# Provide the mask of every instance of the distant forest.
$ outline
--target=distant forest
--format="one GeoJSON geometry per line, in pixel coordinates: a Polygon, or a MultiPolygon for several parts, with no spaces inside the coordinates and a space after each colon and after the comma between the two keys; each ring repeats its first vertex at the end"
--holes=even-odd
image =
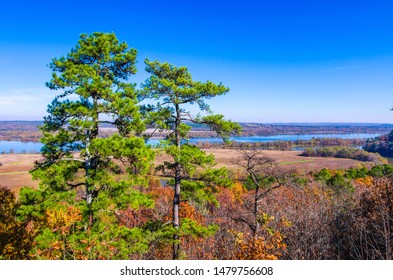
{"type": "MultiPolygon", "coordinates": [[[[242,128],[241,136],[260,136],[283,135],[310,134],[338,134],[361,133],[377,133],[386,134],[393,130],[393,124],[375,124],[353,123],[299,123],[279,124],[257,123],[239,123],[242,128]]],[[[0,121],[0,140],[5,141],[39,142],[42,135],[38,127],[44,123],[41,121],[0,121]]],[[[192,127],[190,137],[214,137],[217,135],[214,132],[210,131],[203,125],[192,124],[188,124],[192,127]]],[[[100,136],[107,137],[114,133],[114,129],[108,124],[101,124],[100,136]]],[[[163,137],[167,134],[164,133],[157,133],[154,135],[163,137]]]]}

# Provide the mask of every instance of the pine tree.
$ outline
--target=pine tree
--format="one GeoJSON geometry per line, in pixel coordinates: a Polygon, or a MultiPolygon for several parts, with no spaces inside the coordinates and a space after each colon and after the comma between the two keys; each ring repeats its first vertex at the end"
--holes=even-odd
{"type": "MultiPolygon", "coordinates": [[[[52,78],[46,85],[58,93],[48,108],[48,116],[44,118],[44,123],[41,129],[44,135],[41,140],[44,145],[42,149],[43,160],[37,163],[32,173],[34,177],[40,179],[40,189],[45,194],[38,199],[31,199],[31,190],[23,190],[21,199],[26,205],[23,215],[32,215],[32,210],[28,206],[35,204],[46,205],[54,210],[59,205],[46,203],[54,197],[65,203],[77,205],[81,209],[82,221],[77,221],[78,227],[88,233],[89,241],[96,233],[97,242],[111,240],[119,245],[117,257],[123,256],[119,247],[132,248],[131,244],[123,244],[133,233],[118,225],[116,217],[117,211],[128,207],[137,208],[142,205],[152,207],[152,200],[138,191],[135,187],[144,185],[153,159],[153,152],[140,136],[145,129],[140,113],[135,85],[126,80],[137,71],[135,66],[137,51],[118,41],[114,34],[94,33],[90,35],[83,34],[73,49],[65,56],[53,59],[49,66],[52,71],[52,78]],[[117,131],[109,138],[100,138],[100,131],[103,125],[110,126],[117,131]],[[123,240],[118,236],[124,236],[123,240]]],[[[100,255],[90,253],[88,258],[96,258],[100,255]]],[[[78,239],[85,238],[83,234],[78,239]]],[[[142,240],[139,235],[136,239],[142,240]]]]}
{"type": "MultiPolygon", "coordinates": [[[[228,142],[230,134],[240,132],[240,126],[233,122],[225,120],[222,115],[213,115],[205,100],[227,93],[229,89],[223,85],[208,81],[204,83],[193,80],[186,67],[176,67],[168,63],[145,60],[147,72],[151,74],[143,86],[144,90],[143,98],[147,100],[157,100],[157,105],[147,105],[143,107],[149,125],[161,131],[169,131],[164,147],[165,153],[171,157],[171,161],[166,161],[158,167],[164,176],[171,177],[174,189],[173,210],[173,226],[175,230],[173,246],[173,258],[178,260],[180,251],[179,238],[178,232],[181,228],[179,214],[179,209],[181,200],[180,195],[182,189],[182,200],[207,201],[213,201],[212,191],[216,185],[230,185],[226,168],[214,168],[215,162],[213,156],[207,154],[197,147],[188,143],[187,141],[191,127],[189,123],[199,123],[215,131],[222,138],[224,142],[228,142]],[[208,112],[206,116],[194,116],[187,110],[188,106],[197,104],[201,112],[208,112]]],[[[190,228],[190,221],[184,220],[182,225],[183,229],[190,228]]]]}

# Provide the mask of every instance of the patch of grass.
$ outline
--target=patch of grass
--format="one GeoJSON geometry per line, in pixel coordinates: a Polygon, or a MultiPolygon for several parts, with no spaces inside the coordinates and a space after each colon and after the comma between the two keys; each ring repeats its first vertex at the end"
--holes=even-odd
{"type": "Polygon", "coordinates": [[[283,162],[279,163],[279,165],[287,165],[299,163],[313,162],[315,160],[299,160],[299,161],[283,162]]]}
{"type": "Polygon", "coordinates": [[[18,165],[23,164],[23,161],[15,161],[11,162],[8,162],[8,165],[18,165]]]}
{"type": "Polygon", "coordinates": [[[9,175],[24,174],[29,172],[27,171],[16,171],[14,172],[4,172],[4,173],[2,172],[1,171],[0,176],[3,175],[9,175]]]}

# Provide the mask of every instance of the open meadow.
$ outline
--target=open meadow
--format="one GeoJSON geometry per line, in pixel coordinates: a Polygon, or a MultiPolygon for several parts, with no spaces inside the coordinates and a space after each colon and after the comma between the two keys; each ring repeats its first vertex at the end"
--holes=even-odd
{"type": "Polygon", "coordinates": [[[33,167],[35,161],[41,158],[41,155],[37,154],[2,154],[0,157],[0,164],[1,162],[0,171],[0,185],[4,185],[15,191],[19,190],[22,186],[31,186],[35,187],[38,186],[38,181],[33,180],[29,172],[33,167]]]}
{"type": "MultiPolygon", "coordinates": [[[[322,169],[322,168],[335,169],[345,169],[362,164],[369,166],[373,164],[368,162],[367,163],[351,159],[347,159],[319,157],[306,157],[300,156],[301,151],[285,151],[265,150],[259,152],[275,160],[278,165],[294,169],[299,173],[305,173],[322,169]]],[[[27,186],[38,187],[38,180],[33,180],[29,172],[34,166],[34,162],[40,159],[42,155],[36,154],[0,154],[0,184],[5,185],[17,192],[22,186],[27,186]]],[[[216,159],[218,166],[225,166],[234,171],[242,169],[231,161],[242,155],[237,150],[229,149],[207,149],[206,151],[214,155],[216,159]]],[[[157,163],[163,160],[164,157],[157,157],[157,163]]]]}

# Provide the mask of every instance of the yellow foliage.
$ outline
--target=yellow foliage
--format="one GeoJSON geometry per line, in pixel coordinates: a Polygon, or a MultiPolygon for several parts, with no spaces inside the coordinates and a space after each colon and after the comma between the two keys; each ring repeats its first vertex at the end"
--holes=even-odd
{"type": "Polygon", "coordinates": [[[79,209],[71,205],[66,206],[68,205],[63,204],[61,208],[56,210],[52,209],[48,209],[46,212],[47,216],[47,221],[48,225],[54,232],[60,230],[63,235],[69,232],[69,230],[70,226],[74,224],[76,222],[81,220],[82,216],[79,209]]]}
{"type": "Polygon", "coordinates": [[[286,248],[286,244],[283,242],[283,238],[281,234],[277,231],[276,231],[267,238],[260,236],[250,236],[243,233],[235,233],[236,239],[236,246],[235,259],[240,260],[277,260],[281,257],[282,253],[281,252],[286,248]]]}
{"type": "Polygon", "coordinates": [[[234,195],[234,197],[237,202],[241,202],[241,198],[246,191],[241,182],[237,181],[232,187],[232,191],[234,195]]]}
{"type": "Polygon", "coordinates": [[[373,177],[369,176],[364,177],[366,178],[357,178],[354,180],[356,184],[358,184],[368,186],[372,186],[373,184],[373,177]]]}

